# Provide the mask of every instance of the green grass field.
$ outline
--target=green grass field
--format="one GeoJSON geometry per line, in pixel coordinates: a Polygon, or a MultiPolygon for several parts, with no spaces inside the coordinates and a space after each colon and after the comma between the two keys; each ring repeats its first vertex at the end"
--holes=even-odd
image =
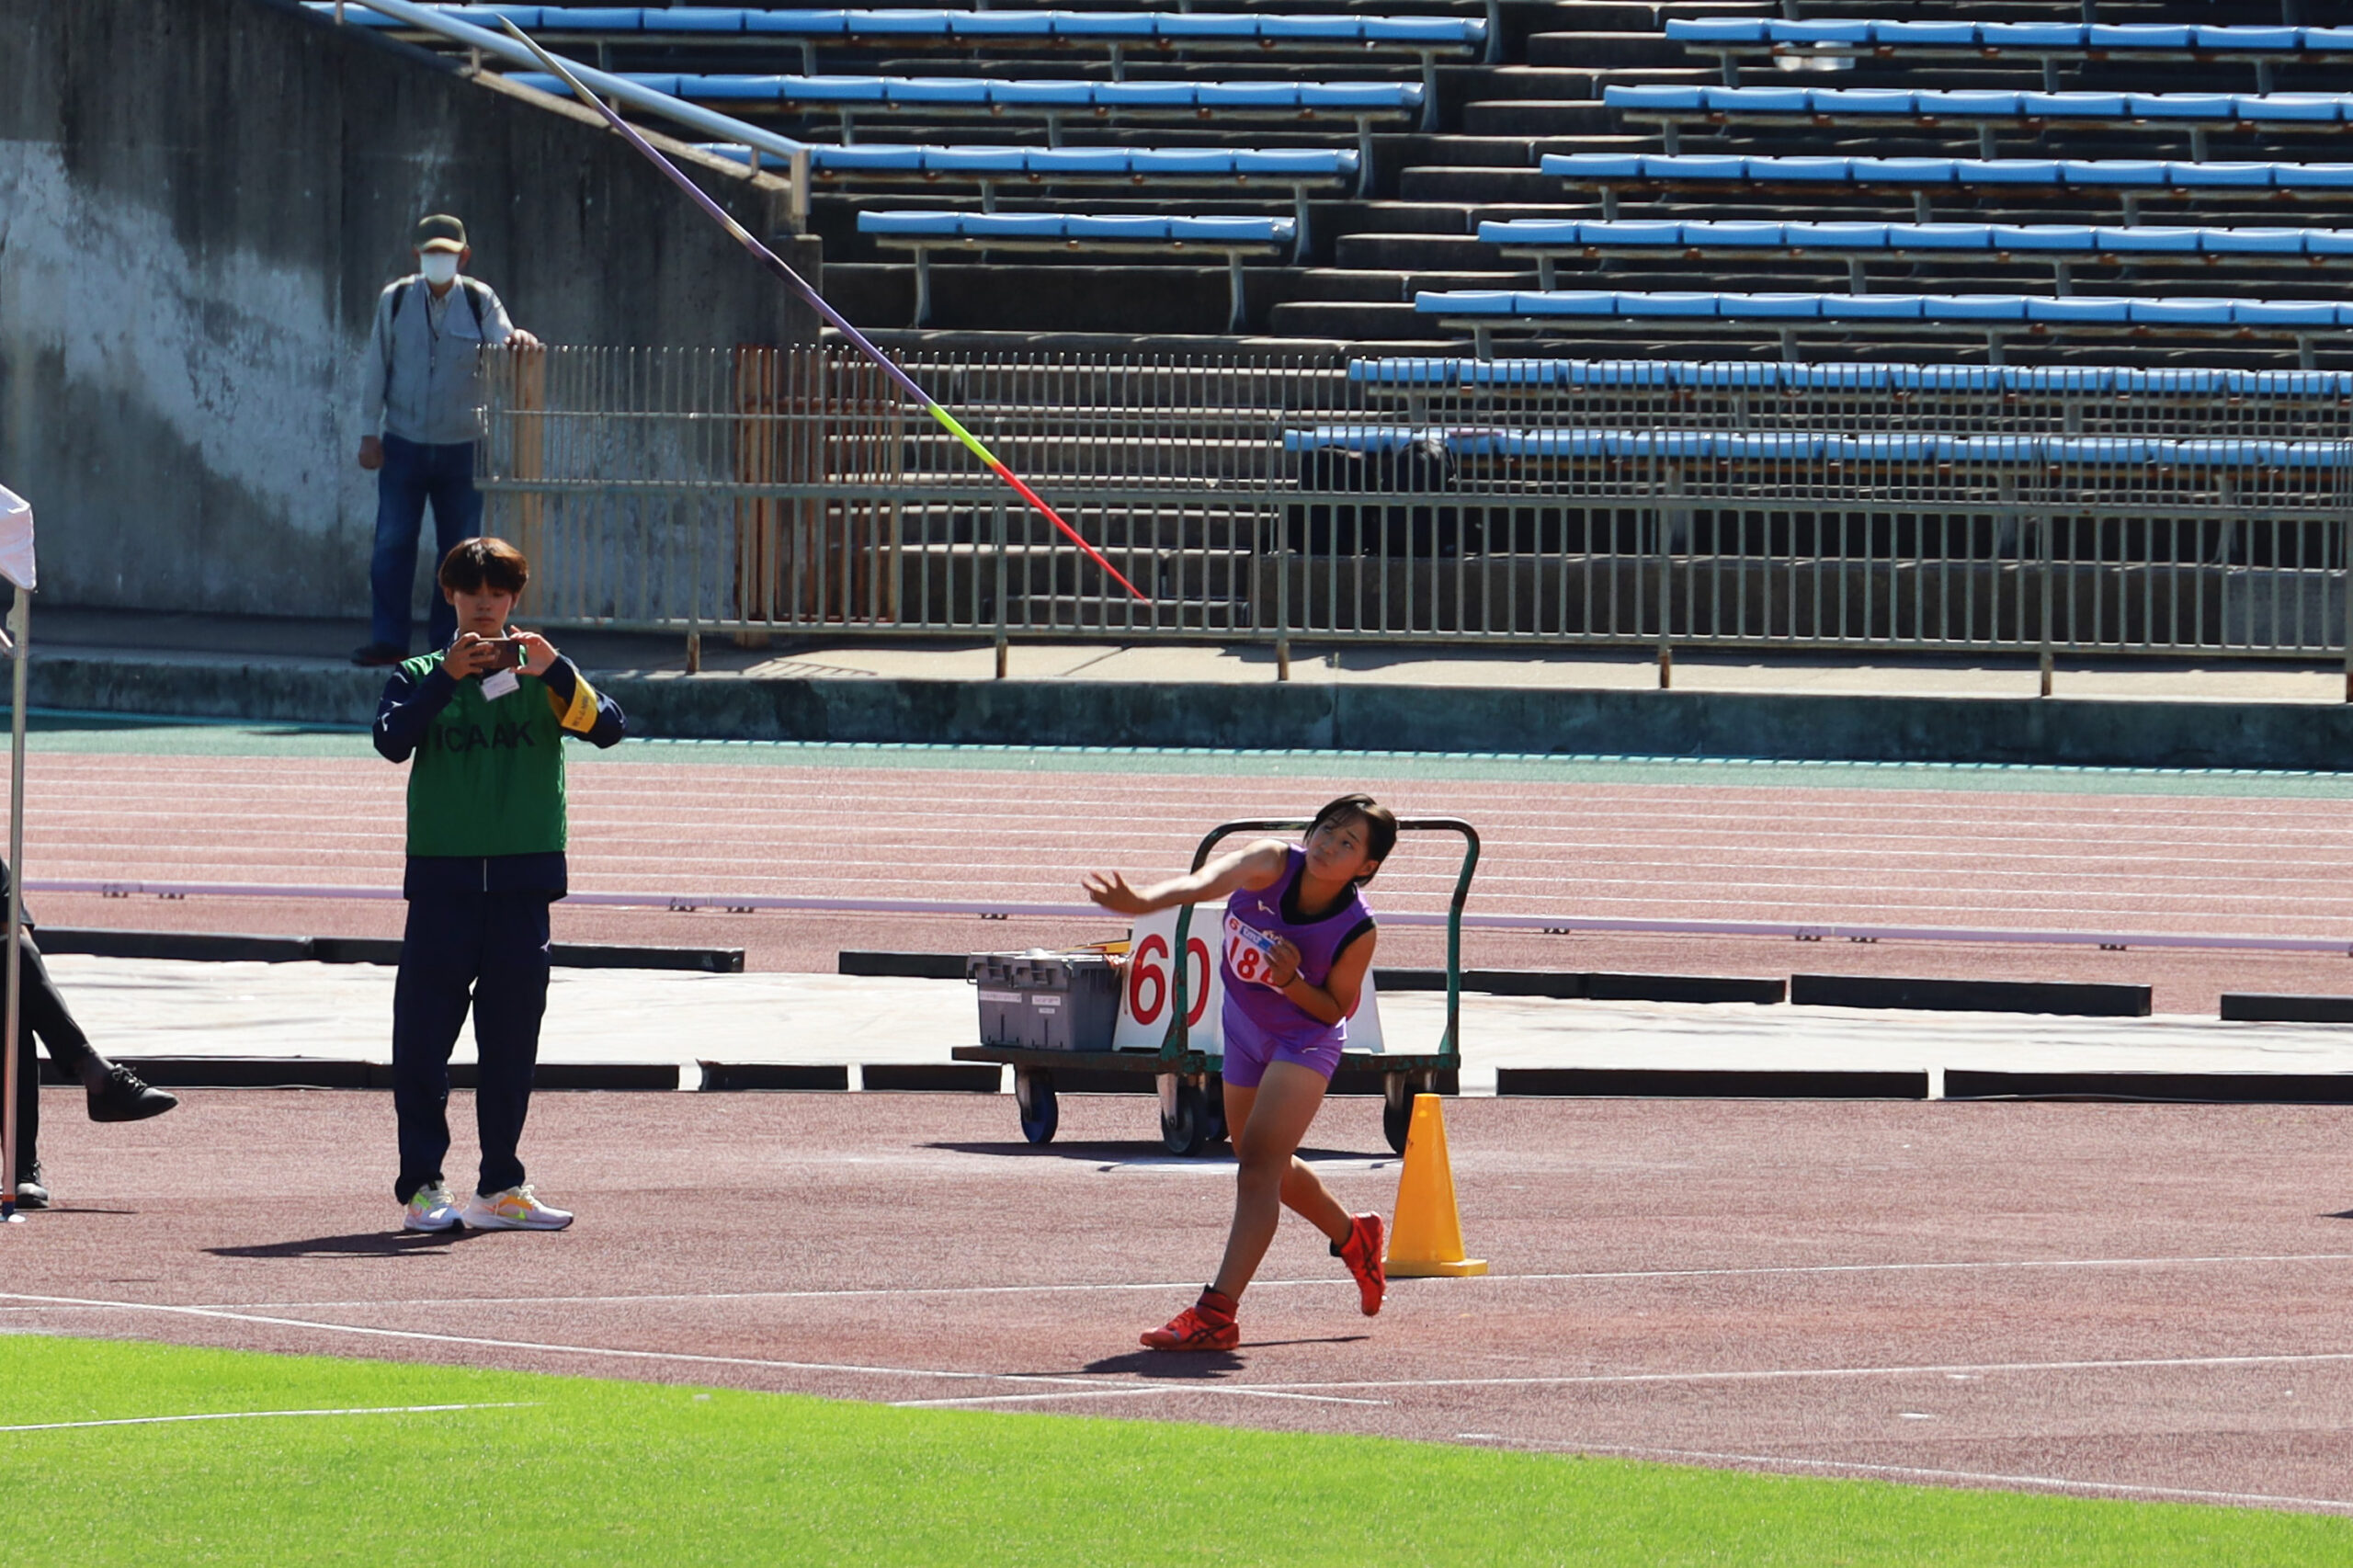
{"type": "Polygon", "coordinates": [[[16,1568],[51,1564],[1041,1562],[1093,1564],[1540,1562],[1643,1565],[2078,1564],[2338,1564],[2353,1558],[2353,1519],[1776,1477],[1429,1444],[1057,1416],[910,1411],[799,1397],[420,1366],[6,1335],[0,1337],[0,1424],[6,1504],[0,1558],[16,1568]],[[247,1411],[349,1411],[442,1404],[496,1406],[402,1414],[337,1414],[26,1431],[33,1425],[247,1411]]]}

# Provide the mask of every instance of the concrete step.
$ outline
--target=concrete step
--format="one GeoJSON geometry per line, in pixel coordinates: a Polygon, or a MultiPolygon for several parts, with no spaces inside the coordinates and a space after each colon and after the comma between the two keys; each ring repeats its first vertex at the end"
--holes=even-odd
{"type": "Polygon", "coordinates": [[[1444,134],[1405,139],[1405,145],[1400,150],[1403,168],[1434,165],[1516,168],[1534,165],[1536,155],[1533,145],[1528,139],[1444,134]]]}
{"type": "Polygon", "coordinates": [[[1588,69],[1565,70],[1532,65],[1505,65],[1483,70],[1478,91],[1465,99],[1465,103],[1506,99],[1547,99],[1589,101],[1598,97],[1595,73],[1588,69]]]}
{"type": "Polygon", "coordinates": [[[1529,67],[1564,67],[1585,70],[1610,66],[1690,66],[1695,59],[1680,43],[1654,31],[1595,31],[1539,33],[1528,40],[1526,60],[1529,67]]]}
{"type": "Polygon", "coordinates": [[[1470,289],[1535,289],[1537,277],[1533,270],[1507,271],[1489,269],[1462,271],[1335,267],[1302,269],[1287,277],[1284,298],[1276,309],[1293,302],[1409,302],[1419,290],[1470,289]]]}
{"type": "Polygon", "coordinates": [[[1471,235],[1360,233],[1340,237],[1334,248],[1334,263],[1342,267],[1478,269],[1495,257],[1493,249],[1471,235]]]}
{"type": "Polygon", "coordinates": [[[1500,202],[1475,206],[1470,214],[1472,233],[1475,235],[1479,223],[1531,219],[1559,220],[1574,219],[1601,219],[1599,203],[1575,200],[1555,200],[1538,202],[1500,202]]]}
{"type": "Polygon", "coordinates": [[[1470,105],[1464,111],[1462,129],[1469,133],[1488,136],[1563,136],[1587,131],[1601,132],[1618,129],[1617,115],[1597,102],[1578,104],[1544,100],[1496,100],[1470,105]]]}
{"type": "Polygon", "coordinates": [[[1407,338],[1439,335],[1433,321],[1415,312],[1409,302],[1390,303],[1302,301],[1276,304],[1268,314],[1267,330],[1278,335],[1349,341],[1369,338],[1407,338]]]}
{"type": "MultiPolygon", "coordinates": [[[[1231,297],[1224,267],[1114,265],[1115,257],[1080,256],[1065,265],[1003,265],[940,261],[932,267],[932,325],[939,329],[1215,335],[1225,330],[1231,297]]],[[[824,285],[832,302],[859,327],[907,327],[913,324],[914,268],[910,263],[828,264],[824,285]]],[[[1279,267],[1253,267],[1245,289],[1253,321],[1277,294],[1279,267]]]]}
{"type": "Polygon", "coordinates": [[[1437,166],[1409,168],[1400,173],[1399,194],[1403,199],[1477,202],[1540,201],[1566,194],[1561,181],[1531,166],[1515,169],[1469,168],[1437,166]]]}
{"type": "MultiPolygon", "coordinates": [[[[1779,17],[1783,13],[1779,0],[1724,0],[1721,5],[1699,0],[1677,0],[1665,6],[1645,0],[1558,0],[1549,8],[1548,28],[1659,33],[1665,16],[1741,16],[1779,17]]],[[[1817,6],[1813,8],[1827,16],[1835,8],[1817,6]]]]}
{"type": "MultiPolygon", "coordinates": [[[[1585,152],[1617,153],[1646,153],[1657,150],[1659,139],[1655,134],[1641,134],[1620,130],[1609,133],[1538,138],[1531,142],[1534,156],[1529,166],[1539,166],[1543,156],[1585,152]]],[[[1497,136],[1489,140],[1503,142],[1515,139],[1497,136]]]]}
{"type": "MultiPolygon", "coordinates": [[[[1468,203],[1404,200],[1357,204],[1334,213],[1329,226],[1320,231],[1328,237],[1364,233],[1420,233],[1458,236],[1471,233],[1468,203]]],[[[1317,222],[1324,222],[1319,211],[1317,222]]]]}

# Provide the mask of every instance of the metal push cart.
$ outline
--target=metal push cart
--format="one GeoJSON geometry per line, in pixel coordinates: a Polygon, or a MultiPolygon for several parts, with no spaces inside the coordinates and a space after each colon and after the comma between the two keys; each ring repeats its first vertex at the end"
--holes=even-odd
{"type": "MultiPolygon", "coordinates": [[[[1058,1126],[1055,1070],[1152,1074],[1157,1080],[1162,1137],[1170,1153],[1195,1154],[1225,1137],[1221,1084],[1222,1056],[1196,1049],[1189,1043],[1188,992],[1191,963],[1186,959],[1193,907],[1187,904],[1179,914],[1173,948],[1171,1022],[1157,1051],[1072,1051],[982,1045],[959,1047],[952,1053],[957,1061],[1010,1065],[1015,1071],[1017,1105],[1023,1136],[1032,1144],[1050,1142],[1058,1126]]],[[[1443,832],[1461,835],[1466,848],[1448,911],[1446,1026],[1436,1051],[1425,1053],[1346,1051],[1341,1059],[1340,1073],[1378,1073],[1383,1084],[1383,1131],[1392,1151],[1404,1153],[1414,1094],[1435,1092],[1438,1074],[1460,1069],[1461,936],[1462,913],[1480,853],[1479,834],[1467,823],[1452,817],[1402,818],[1399,832],[1443,832]]],[[[1222,824],[1200,840],[1191,868],[1199,870],[1221,840],[1239,833],[1297,833],[1312,824],[1302,820],[1247,820],[1222,824]]]]}

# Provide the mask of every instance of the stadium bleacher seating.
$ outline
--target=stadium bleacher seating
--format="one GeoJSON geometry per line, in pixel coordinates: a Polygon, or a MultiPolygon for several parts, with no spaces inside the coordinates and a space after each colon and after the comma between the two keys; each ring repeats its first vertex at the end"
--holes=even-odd
{"type": "Polygon", "coordinates": [[[2084,262],[2125,266],[2170,265],[2211,269],[2236,265],[2278,267],[2284,258],[2302,258],[2310,268],[2336,268],[2353,256],[2353,232],[2329,229],[1855,222],[1517,220],[1481,223],[1478,236],[1510,256],[1528,256],[1538,261],[1540,290],[1554,288],[1557,259],[1752,256],[1764,252],[1792,257],[1826,255],[1845,261],[1853,293],[1868,292],[1867,261],[1874,259],[2009,262],[2016,259],[2049,267],[2061,296],[2073,292],[2074,267],[2084,262]]]}
{"type": "Polygon", "coordinates": [[[1691,290],[1437,290],[1416,294],[1416,309],[1472,332],[1481,358],[1492,351],[1492,335],[1499,326],[1529,329],[1549,320],[1574,319],[1583,330],[1644,329],[1670,320],[1681,330],[1709,330],[1717,325],[1755,335],[1761,324],[1779,339],[1792,358],[1801,323],[1899,324],[1909,333],[1969,335],[1984,340],[1989,358],[1998,360],[2006,343],[2020,335],[2046,338],[2065,335],[2216,337],[2242,341],[2266,335],[2292,341],[2304,366],[2314,363],[2318,338],[2353,331],[2353,307],[2322,300],[2205,298],[2052,297],[2013,294],[1851,294],[1691,290]]]}
{"type": "MultiPolygon", "coordinates": [[[[1363,162],[1352,149],[1142,149],[1120,147],[1041,149],[1015,146],[934,146],[867,143],[850,146],[819,146],[810,149],[812,167],[819,183],[853,176],[868,181],[900,179],[932,186],[969,183],[979,189],[983,212],[993,212],[1001,188],[1069,185],[1112,185],[1172,188],[1200,185],[1243,188],[1289,186],[1294,197],[1295,249],[1310,244],[1310,191],[1331,186],[1355,186],[1363,162]]],[[[745,162],[745,149],[714,145],[703,149],[718,156],[745,162]]],[[[764,153],[763,166],[780,169],[787,160],[764,153]]]]}
{"type": "MultiPolygon", "coordinates": [[[[627,80],[689,101],[722,106],[734,114],[773,108],[792,116],[826,111],[836,118],[844,144],[855,142],[860,115],[913,113],[927,120],[947,117],[1039,119],[1045,124],[1049,146],[1063,146],[1065,125],[1074,118],[1113,122],[1137,119],[1235,120],[1256,122],[1339,118],[1355,122],[1361,158],[1370,165],[1372,127],[1377,121],[1418,119],[1425,100],[1421,85],[1410,83],[1230,82],[1168,82],[1059,80],[1005,80],[973,77],[812,76],[623,73],[627,80]]],[[[511,79],[541,91],[562,91],[559,79],[536,73],[516,73],[511,79]]]]}
{"type": "Polygon", "coordinates": [[[1644,390],[1714,390],[1721,389],[2070,393],[2097,398],[2127,393],[2168,392],[2204,397],[2294,394],[2353,399],[2353,372],[2109,366],[2002,366],[1886,362],[1811,363],[1634,359],[1482,358],[1400,357],[1353,360],[1347,372],[1350,381],[1384,388],[1602,388],[1644,390]]]}
{"type": "Polygon", "coordinates": [[[2214,129],[2292,127],[2309,131],[2347,129],[2353,94],[2052,91],[1964,88],[1700,86],[1629,85],[1606,89],[1604,106],[1621,110],[1630,122],[1660,125],[1665,152],[1677,153],[1685,126],[1719,126],[1737,121],[1865,127],[1897,126],[1931,131],[1961,124],[1974,131],[1983,158],[1994,158],[2002,131],[2040,134],[2053,123],[2065,128],[2159,125],[2185,131],[2193,161],[2207,162],[2209,137],[2214,129]]]}
{"type": "Polygon", "coordinates": [[[934,267],[995,268],[1012,286],[943,289],[949,328],[1058,329],[1058,307],[1093,331],[1240,330],[1409,352],[1436,339],[1528,331],[1552,352],[1612,354],[1630,333],[1653,355],[1688,358],[1726,335],[1792,354],[1795,335],[1855,354],[1936,359],[1957,333],[2009,357],[2308,362],[2348,350],[2336,271],[2353,258],[2336,215],[2353,199],[2353,31],[2332,14],[2280,21],[2234,0],[2147,0],[2127,15],[2077,19],[2070,5],[1955,16],[1810,0],[1725,17],[1694,5],[1648,21],[1536,0],[1267,0],[1273,9],[1110,0],[1043,8],[994,0],[982,8],[866,6],[839,12],[750,6],[460,6],[477,21],[509,17],[583,59],[807,145],[829,291],[861,324],[929,317],[934,267]],[[1181,289],[1135,288],[1132,267],[1192,268],[1181,289]],[[1198,237],[1228,222],[1245,249],[1208,250],[1198,237]]]}
{"type": "Polygon", "coordinates": [[[2052,21],[1972,21],[1955,18],[1812,19],[1722,17],[1666,19],[1664,33],[1697,54],[1720,59],[1725,85],[1740,85],[1738,61],[1745,59],[1817,59],[1860,56],[1938,61],[2027,60],[2040,66],[2046,88],[2056,89],[2061,64],[2081,58],[2249,63],[2255,67],[2256,91],[2270,92],[2279,64],[2317,61],[2338,64],[2353,59],[2353,28],[2188,23],[2098,23],[2052,21]]]}
{"type": "Polygon", "coordinates": [[[788,41],[798,48],[801,75],[817,75],[820,45],[886,45],[894,52],[945,50],[967,52],[995,47],[1015,50],[1102,51],[1114,81],[1122,80],[1132,52],[1148,61],[1172,53],[1329,51],[1339,47],[1371,54],[1401,53],[1417,60],[1427,101],[1434,100],[1440,58],[1486,58],[1492,32],[1484,17],[1211,12],[942,10],[913,8],[840,10],[700,7],[536,7],[525,6],[473,8],[505,14],[559,45],[577,40],[604,43],[618,36],[647,40],[678,38],[707,47],[733,38],[751,49],[788,41]]]}
{"type": "Polygon", "coordinates": [[[1709,461],[1779,460],[1868,461],[1941,465],[1977,464],[1999,467],[2065,461],[2133,466],[2338,469],[2353,465],[2343,441],[2234,437],[2159,438],[2106,436],[1958,435],[1771,430],[1573,428],[1521,429],[1354,424],[1286,430],[1282,437],[1286,451],[1363,454],[1412,451],[1453,458],[1606,460],[1658,458],[1709,461]]]}
{"type": "Polygon", "coordinates": [[[2273,161],[2216,162],[2100,158],[1959,158],[1939,156],[1659,154],[1581,153],[1543,155],[1540,169],[1573,187],[1594,189],[1602,197],[1604,218],[1615,218],[1620,196],[1630,192],[1670,195],[1819,195],[1827,190],[1902,189],[1912,196],[1915,222],[1929,222],[1933,198],[1948,189],[1965,201],[1991,194],[2011,199],[2072,199],[2081,191],[2116,197],[2127,223],[2135,222],[2147,200],[2210,201],[2222,195],[2289,206],[2353,199],[2353,163],[2273,161]]]}

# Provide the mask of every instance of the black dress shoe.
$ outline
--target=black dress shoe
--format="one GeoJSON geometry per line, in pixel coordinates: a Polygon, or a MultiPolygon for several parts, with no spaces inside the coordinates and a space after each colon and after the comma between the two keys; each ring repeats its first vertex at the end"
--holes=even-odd
{"type": "Polygon", "coordinates": [[[385,667],[398,665],[407,657],[405,650],[381,643],[370,643],[355,650],[349,660],[355,665],[362,667],[385,667]]]}
{"type": "Polygon", "coordinates": [[[121,1064],[109,1064],[104,1074],[90,1081],[86,1086],[89,1119],[97,1122],[125,1122],[142,1120],[163,1114],[179,1105],[178,1096],[146,1085],[136,1074],[121,1064]]]}
{"type": "Polygon", "coordinates": [[[40,1166],[36,1162],[29,1175],[19,1179],[17,1185],[17,1208],[25,1210],[39,1210],[50,1209],[51,1195],[43,1181],[40,1166]]]}

